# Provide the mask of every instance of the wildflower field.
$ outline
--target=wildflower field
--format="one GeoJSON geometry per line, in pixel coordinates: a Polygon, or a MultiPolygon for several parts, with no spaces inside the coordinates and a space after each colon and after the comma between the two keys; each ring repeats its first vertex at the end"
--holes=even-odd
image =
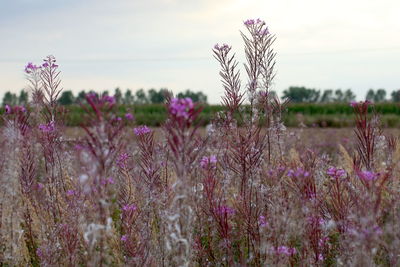
{"type": "Polygon", "coordinates": [[[275,53],[272,47],[275,39],[262,20],[246,20],[242,36],[245,44],[246,72],[241,76],[231,47],[225,44],[214,46],[213,53],[221,68],[220,75],[225,92],[222,100],[223,110],[217,113],[206,128],[199,129],[202,106],[188,98],[179,99],[169,95],[165,104],[167,120],[156,131],[148,126],[137,123],[134,111],[116,115],[118,108],[113,97],[88,94],[82,106],[85,112],[81,115],[84,122],[76,135],[65,125],[66,111],[56,104],[61,90],[60,68],[53,56],[46,57],[41,65],[29,63],[25,69],[33,100],[28,106],[6,106],[1,131],[0,186],[0,266],[394,266],[399,265],[400,245],[400,183],[398,131],[383,131],[373,104],[367,101],[350,103],[356,127],[344,131],[330,130],[323,135],[307,129],[288,130],[281,119],[289,101],[283,101],[269,93],[275,72],[275,53]],[[243,112],[245,102],[249,111],[243,112]]]}

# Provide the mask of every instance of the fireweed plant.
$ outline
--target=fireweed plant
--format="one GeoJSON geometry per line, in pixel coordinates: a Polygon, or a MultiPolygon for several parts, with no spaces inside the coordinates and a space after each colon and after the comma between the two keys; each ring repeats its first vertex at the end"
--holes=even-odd
{"type": "Polygon", "coordinates": [[[367,101],[350,103],[354,110],[356,123],[353,147],[340,145],[334,158],[302,143],[287,131],[281,119],[288,100],[281,101],[270,91],[275,73],[275,53],[272,48],[275,38],[261,19],[244,21],[243,37],[246,58],[244,84],[231,45],[215,44],[213,54],[219,65],[224,94],[221,101],[225,108],[213,121],[204,135],[198,128],[202,106],[188,98],[179,99],[168,93],[165,105],[169,116],[160,131],[135,123],[135,115],[129,112],[120,118],[113,113],[117,104],[113,96],[88,94],[82,106],[85,111],[85,122],[81,127],[84,134],[75,139],[66,139],[64,128],[64,115],[67,111],[58,106],[57,98],[62,90],[59,67],[54,56],[47,56],[41,65],[27,64],[25,71],[33,101],[26,107],[5,105],[3,114],[4,126],[1,130],[0,146],[3,153],[0,159],[1,184],[0,221],[0,262],[5,265],[58,266],[346,266],[399,266],[400,235],[399,162],[400,148],[396,137],[383,134],[373,104],[367,101]]]}

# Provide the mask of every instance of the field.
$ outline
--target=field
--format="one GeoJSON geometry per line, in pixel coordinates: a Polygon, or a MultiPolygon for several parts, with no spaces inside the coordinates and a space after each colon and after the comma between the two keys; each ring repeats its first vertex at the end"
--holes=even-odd
{"type": "Polygon", "coordinates": [[[400,149],[398,129],[386,129],[379,116],[379,106],[367,101],[349,103],[343,106],[345,120],[352,120],[352,128],[307,128],[304,122],[297,128],[288,128],[283,119],[289,104],[269,93],[274,71],[274,53],[271,47],[273,39],[262,20],[248,20],[244,22],[249,34],[243,36],[246,48],[248,83],[243,90],[236,67],[237,63],[229,45],[215,45],[213,52],[221,68],[221,78],[225,90],[220,111],[212,116],[205,127],[201,122],[202,107],[188,98],[181,99],[168,95],[164,106],[165,118],[159,127],[153,128],[141,121],[138,110],[123,110],[112,96],[89,93],[78,115],[81,127],[70,127],[68,111],[58,105],[57,97],[60,93],[60,73],[54,57],[48,55],[41,66],[28,63],[25,70],[33,97],[28,107],[5,105],[0,142],[0,260],[1,266],[398,266],[400,251],[400,149]]]}

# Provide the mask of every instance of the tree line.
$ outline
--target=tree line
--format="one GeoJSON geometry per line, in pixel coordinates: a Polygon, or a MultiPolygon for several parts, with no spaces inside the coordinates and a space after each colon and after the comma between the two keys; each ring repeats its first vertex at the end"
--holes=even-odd
{"type": "MultiPolygon", "coordinates": [[[[283,91],[283,98],[289,98],[291,102],[298,103],[321,103],[344,102],[350,102],[355,100],[356,96],[351,89],[344,90],[340,89],[332,90],[334,89],[327,89],[323,91],[304,87],[293,86],[283,91]]],[[[393,91],[389,100],[387,97],[387,93],[385,89],[369,89],[366,94],[365,99],[376,103],[383,102],[387,101],[400,102],[400,89],[393,91]]]]}
{"type": "MultiPolygon", "coordinates": [[[[88,91],[82,90],[75,96],[71,90],[64,90],[59,97],[58,101],[60,105],[70,105],[83,103],[85,100],[85,95],[88,93],[94,93],[100,95],[109,95],[115,98],[116,103],[129,105],[136,104],[154,104],[163,103],[167,94],[170,91],[166,88],[162,88],[158,90],[154,89],[150,89],[146,91],[144,89],[140,89],[133,93],[129,88],[123,93],[120,88],[116,88],[111,95],[108,90],[99,93],[92,91],[88,91]]],[[[25,90],[21,90],[19,95],[10,92],[6,92],[2,100],[3,105],[25,105],[28,101],[28,94],[25,90]]],[[[188,89],[186,91],[178,93],[176,96],[179,98],[184,98],[189,97],[195,102],[207,103],[207,96],[200,91],[195,92],[188,89]]]]}
{"type": "MultiPolygon", "coordinates": [[[[345,102],[350,102],[355,100],[356,96],[351,89],[344,90],[340,89],[333,90],[333,89],[320,90],[309,88],[296,86],[292,86],[283,91],[283,98],[289,98],[292,103],[322,103],[345,102]]],[[[129,88],[123,93],[120,88],[116,88],[112,94],[107,90],[98,94],[102,95],[113,95],[117,103],[129,105],[136,104],[155,104],[164,102],[166,94],[169,90],[165,87],[158,90],[153,88],[146,91],[142,89],[137,90],[133,93],[129,88]]],[[[365,99],[376,103],[388,101],[396,102],[400,102],[400,89],[394,91],[390,94],[390,98],[387,98],[387,93],[385,89],[368,89],[365,99]]],[[[85,99],[85,94],[96,92],[82,90],[75,96],[71,90],[64,90],[58,100],[61,105],[70,105],[82,103],[85,99]]],[[[18,95],[9,91],[5,93],[2,103],[12,105],[25,105],[28,101],[28,94],[25,90],[21,90],[18,95]]],[[[207,103],[207,96],[200,91],[196,92],[187,89],[186,91],[178,93],[177,97],[182,98],[189,97],[195,102],[200,102],[207,103]]]]}

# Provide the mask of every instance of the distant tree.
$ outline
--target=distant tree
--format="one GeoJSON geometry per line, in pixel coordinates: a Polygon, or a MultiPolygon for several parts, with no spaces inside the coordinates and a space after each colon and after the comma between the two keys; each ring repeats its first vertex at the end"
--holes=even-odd
{"type": "Polygon", "coordinates": [[[150,89],[148,92],[148,97],[150,102],[155,104],[158,103],[163,103],[165,100],[165,96],[168,91],[166,88],[162,88],[158,91],[157,91],[154,89],[150,89]]]}
{"type": "Polygon", "coordinates": [[[136,92],[135,97],[135,103],[138,104],[145,104],[149,103],[149,101],[144,90],[142,89],[140,89],[136,92]]]}
{"type": "Polygon", "coordinates": [[[117,104],[123,103],[122,102],[122,93],[119,87],[117,87],[116,89],[115,87],[114,96],[115,100],[117,104]]]}
{"type": "Polygon", "coordinates": [[[386,90],[381,88],[382,89],[378,89],[375,94],[374,98],[374,102],[378,103],[379,102],[384,102],[386,99],[386,90]]]}
{"type": "Polygon", "coordinates": [[[128,88],[124,95],[123,102],[123,103],[127,105],[131,105],[134,104],[134,97],[131,90],[129,89],[128,88]]]}
{"type": "Polygon", "coordinates": [[[19,105],[26,105],[28,102],[28,93],[24,91],[26,90],[21,90],[20,93],[19,98],[18,96],[18,101],[19,105]]]}
{"type": "Polygon", "coordinates": [[[194,92],[189,89],[186,90],[186,91],[178,93],[177,96],[179,98],[184,98],[188,97],[192,99],[194,103],[195,102],[198,102],[207,103],[207,96],[200,91],[196,92],[194,92]]]}
{"type": "Polygon", "coordinates": [[[14,106],[12,105],[17,105],[18,99],[16,95],[17,94],[12,93],[8,91],[7,91],[4,96],[3,99],[3,105],[7,105],[6,104],[10,105],[14,106]]]}
{"type": "Polygon", "coordinates": [[[329,89],[326,90],[325,89],[320,100],[320,102],[326,103],[334,101],[333,100],[333,90],[329,89]]]}
{"type": "Polygon", "coordinates": [[[366,96],[366,100],[373,101],[374,101],[375,97],[375,93],[373,89],[369,89],[366,96]]]}
{"type": "Polygon", "coordinates": [[[102,96],[109,96],[109,92],[110,91],[106,90],[102,92],[101,95],[102,96]]]}
{"type": "Polygon", "coordinates": [[[73,92],[69,90],[67,91],[63,91],[60,97],[59,96],[58,102],[62,105],[72,105],[75,101],[75,97],[74,99],[73,92]]]}
{"type": "Polygon", "coordinates": [[[344,94],[342,90],[341,89],[337,89],[336,91],[335,89],[335,94],[334,101],[337,102],[344,102],[344,94]]]}
{"type": "Polygon", "coordinates": [[[297,103],[304,102],[316,102],[319,100],[320,94],[320,90],[311,89],[304,87],[292,87],[294,86],[290,87],[288,88],[290,89],[284,90],[283,95],[284,98],[288,98],[293,102],[297,103]]]}
{"type": "Polygon", "coordinates": [[[391,98],[393,102],[400,102],[400,89],[396,90],[391,93],[391,98]]]}
{"type": "Polygon", "coordinates": [[[81,103],[85,103],[84,102],[86,98],[86,92],[83,90],[79,92],[75,100],[75,103],[77,104],[81,103]]]}
{"type": "Polygon", "coordinates": [[[355,100],[356,98],[355,94],[353,93],[351,89],[347,89],[344,93],[343,101],[346,102],[350,102],[355,100]]]}

